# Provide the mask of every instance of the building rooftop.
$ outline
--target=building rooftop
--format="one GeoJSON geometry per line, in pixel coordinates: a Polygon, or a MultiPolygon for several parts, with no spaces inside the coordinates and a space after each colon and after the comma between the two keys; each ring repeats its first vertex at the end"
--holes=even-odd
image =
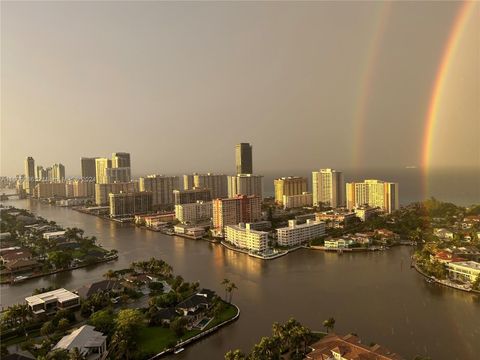
{"type": "Polygon", "coordinates": [[[450,265],[458,267],[463,267],[475,270],[479,270],[480,272],[480,263],[473,261],[456,261],[458,262],[450,263],[450,265]]]}
{"type": "Polygon", "coordinates": [[[81,353],[85,353],[88,348],[97,347],[101,347],[104,342],[105,342],[107,337],[102,334],[101,332],[95,331],[93,326],[87,325],[83,325],[83,326],[75,330],[70,334],[65,336],[55,345],[54,349],[64,349],[71,350],[75,347],[79,349],[81,353]]]}
{"type": "Polygon", "coordinates": [[[312,350],[306,357],[306,359],[324,360],[336,358],[339,355],[341,359],[356,360],[362,359],[365,360],[402,360],[402,357],[384,348],[377,344],[370,346],[364,345],[357,336],[351,334],[341,337],[332,333],[326,336],[311,346],[312,350]]]}
{"type": "Polygon", "coordinates": [[[33,306],[35,305],[53,301],[55,300],[61,302],[77,299],[79,296],[63,288],[31,296],[25,298],[29,305],[33,306]]]}

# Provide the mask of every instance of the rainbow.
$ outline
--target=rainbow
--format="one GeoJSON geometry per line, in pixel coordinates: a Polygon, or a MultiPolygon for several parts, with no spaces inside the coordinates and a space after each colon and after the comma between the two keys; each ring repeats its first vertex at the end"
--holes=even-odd
{"type": "Polygon", "coordinates": [[[364,60],[363,72],[360,77],[360,85],[357,100],[354,108],[353,121],[353,156],[352,161],[353,167],[359,167],[363,161],[363,153],[365,126],[366,126],[369,101],[371,96],[372,84],[374,79],[374,75],[386,26],[389,18],[393,2],[387,1],[382,3],[376,14],[371,39],[367,47],[367,55],[364,60]]]}
{"type": "Polygon", "coordinates": [[[430,166],[432,142],[436,123],[438,116],[439,106],[449,69],[457,49],[460,38],[471,13],[475,6],[475,1],[464,1],[460,7],[453,22],[453,25],[444,48],[435,78],[427,112],[424,131],[422,153],[422,166],[424,174],[424,195],[427,196],[428,191],[428,171],[430,166]]]}

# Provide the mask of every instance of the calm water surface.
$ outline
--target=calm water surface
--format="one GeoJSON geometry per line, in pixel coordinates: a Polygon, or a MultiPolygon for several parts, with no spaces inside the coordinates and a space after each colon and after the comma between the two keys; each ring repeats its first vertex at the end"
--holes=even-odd
{"type": "Polygon", "coordinates": [[[174,357],[180,359],[222,359],[225,352],[233,348],[248,349],[263,336],[270,334],[271,324],[276,321],[285,321],[290,317],[294,317],[311,328],[320,330],[324,319],[333,316],[336,320],[335,330],[339,333],[355,332],[361,336],[365,343],[378,342],[412,359],[416,354],[427,354],[434,359],[477,359],[480,352],[480,301],[478,296],[428,284],[409,266],[410,247],[399,247],[383,253],[338,255],[306,250],[301,250],[273,261],[261,261],[206,242],[173,237],[107,221],[71,210],[22,200],[12,200],[8,204],[29,209],[38,215],[57,222],[64,227],[81,227],[87,235],[95,235],[106,249],[117,248],[120,258],[116,262],[33,280],[14,286],[1,286],[1,305],[7,305],[21,301],[35,288],[53,285],[73,289],[99,279],[110,268],[124,268],[134,261],[151,257],[162,258],[173,266],[176,273],[181,275],[188,281],[198,281],[204,286],[223,294],[221,280],[229,277],[239,288],[232,299],[241,309],[241,316],[238,321],[174,357]]]}

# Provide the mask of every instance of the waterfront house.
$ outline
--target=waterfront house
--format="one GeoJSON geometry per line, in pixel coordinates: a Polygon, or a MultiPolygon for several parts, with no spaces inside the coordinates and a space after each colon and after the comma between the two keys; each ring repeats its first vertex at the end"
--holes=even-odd
{"type": "Polygon", "coordinates": [[[454,232],[451,231],[444,228],[436,228],[432,231],[434,231],[434,235],[435,235],[442,239],[453,239],[454,237],[454,232]]]}
{"type": "Polygon", "coordinates": [[[191,322],[196,321],[203,316],[204,312],[211,306],[211,303],[215,295],[213,291],[207,289],[203,289],[200,291],[181,302],[176,306],[176,312],[186,317],[191,322]]]}
{"type": "Polygon", "coordinates": [[[71,292],[63,288],[31,296],[24,298],[28,306],[34,314],[50,313],[54,313],[59,310],[62,310],[74,308],[80,306],[80,298],[78,295],[71,292]]]}
{"type": "Polygon", "coordinates": [[[43,233],[43,238],[47,240],[55,240],[61,238],[63,238],[65,235],[66,231],[56,231],[52,232],[47,232],[43,233]]]}
{"type": "Polygon", "coordinates": [[[356,360],[360,359],[391,360],[402,360],[402,357],[377,344],[370,346],[361,343],[360,339],[356,336],[352,334],[341,337],[333,333],[330,333],[309,347],[313,350],[306,355],[305,360],[356,360]]]}
{"type": "Polygon", "coordinates": [[[15,249],[8,251],[1,252],[0,259],[3,263],[3,264],[7,264],[12,261],[21,260],[28,260],[32,259],[32,253],[27,249],[19,248],[21,249],[15,249]]]}
{"type": "Polygon", "coordinates": [[[450,278],[464,282],[474,283],[480,275],[480,263],[473,261],[463,261],[459,262],[451,262],[447,264],[447,268],[450,278]]]}
{"type": "Polygon", "coordinates": [[[338,249],[347,248],[353,245],[354,241],[353,240],[340,238],[341,239],[337,239],[325,240],[324,245],[326,249],[338,249]]]}
{"type": "Polygon", "coordinates": [[[78,349],[81,355],[88,360],[94,360],[105,359],[107,355],[107,336],[100,332],[94,330],[94,327],[89,325],[83,325],[83,326],[73,331],[68,335],[64,336],[54,347],[53,350],[58,349],[64,349],[72,352],[74,348],[78,349]]]}
{"type": "Polygon", "coordinates": [[[456,256],[453,252],[445,251],[439,251],[434,255],[430,255],[430,260],[433,261],[437,261],[441,263],[446,264],[452,262],[456,262],[463,261],[466,259],[456,256]]]}
{"type": "Polygon", "coordinates": [[[77,290],[77,293],[81,298],[86,299],[90,297],[95,294],[105,293],[114,294],[120,294],[124,289],[124,287],[119,280],[102,280],[82,287],[77,290]]]}
{"type": "Polygon", "coordinates": [[[34,271],[39,269],[42,265],[35,260],[26,260],[20,259],[18,260],[14,260],[9,262],[5,265],[5,269],[9,272],[13,274],[14,273],[28,272],[34,271]]]}
{"type": "Polygon", "coordinates": [[[152,321],[156,324],[170,324],[170,323],[174,318],[178,317],[178,315],[174,308],[166,308],[162,309],[158,309],[160,310],[152,316],[152,321]]]}

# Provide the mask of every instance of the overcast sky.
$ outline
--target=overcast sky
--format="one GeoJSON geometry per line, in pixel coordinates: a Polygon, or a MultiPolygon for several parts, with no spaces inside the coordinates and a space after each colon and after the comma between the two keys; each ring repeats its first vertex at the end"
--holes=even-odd
{"type": "MultiPolygon", "coordinates": [[[[90,2],[1,2],[1,175],[22,173],[25,156],[34,156],[37,165],[65,164],[68,177],[80,174],[80,156],[107,156],[116,151],[131,152],[134,174],[198,171],[234,172],[234,144],[247,141],[253,144],[255,172],[334,167],[366,166],[370,167],[420,165],[424,125],[434,79],[460,2],[417,2],[404,3],[356,2],[280,3],[90,2]],[[363,109],[364,123],[357,132],[359,109],[363,109]]],[[[463,32],[448,75],[432,147],[432,166],[480,166],[479,22],[478,3],[463,32]]]]}

